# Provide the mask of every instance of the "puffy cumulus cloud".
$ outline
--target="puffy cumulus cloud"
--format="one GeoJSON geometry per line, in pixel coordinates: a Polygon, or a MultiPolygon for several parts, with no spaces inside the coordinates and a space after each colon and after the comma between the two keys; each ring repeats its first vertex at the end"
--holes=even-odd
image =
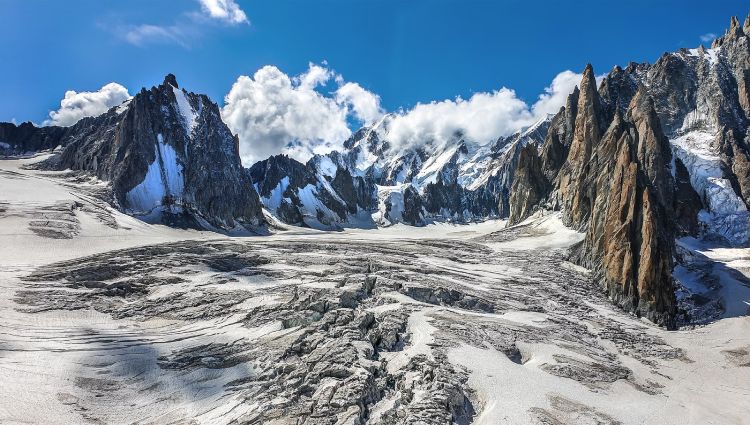
{"type": "Polygon", "coordinates": [[[491,141],[502,135],[507,135],[534,122],[534,117],[527,104],[518,98],[513,90],[504,88],[490,93],[476,93],[468,100],[460,98],[416,105],[413,109],[394,116],[388,126],[388,140],[395,146],[403,148],[429,143],[445,143],[460,133],[468,140],[482,143],[491,141]]]}
{"type": "MultiPolygon", "coordinates": [[[[279,153],[285,153],[301,161],[307,160],[311,155],[341,148],[343,141],[351,135],[352,130],[349,126],[354,119],[366,125],[376,122],[385,114],[379,96],[365,89],[357,83],[344,81],[343,77],[325,66],[310,64],[308,70],[301,75],[290,77],[274,66],[265,66],[251,77],[243,76],[238,79],[225,99],[222,115],[231,130],[239,135],[243,163],[247,165],[279,153]],[[334,80],[338,87],[329,93],[323,90],[334,80]]],[[[468,142],[482,145],[514,133],[559,110],[565,104],[567,97],[581,81],[582,75],[568,70],[557,75],[534,103],[530,104],[519,98],[513,89],[504,88],[491,92],[476,93],[468,99],[458,98],[417,105],[411,109],[391,114],[384,129],[386,138],[396,150],[429,144],[443,144],[455,139],[459,134],[468,142]]]]}
{"type": "Polygon", "coordinates": [[[308,71],[300,75],[293,78],[296,85],[299,86],[299,89],[305,91],[310,90],[314,90],[316,87],[324,85],[333,78],[336,77],[335,73],[327,68],[326,67],[311,63],[308,66],[308,71]]]}
{"type": "Polygon", "coordinates": [[[274,66],[266,66],[257,71],[252,77],[240,76],[226,96],[221,115],[231,130],[239,135],[242,159],[246,166],[274,154],[285,153],[303,162],[315,153],[325,153],[338,147],[351,133],[347,123],[347,110],[333,99],[315,90],[329,79],[318,65],[310,65],[309,71],[297,77],[291,78],[274,66]]]}
{"type": "Polygon", "coordinates": [[[348,82],[340,86],[336,93],[336,98],[339,103],[350,106],[358,120],[366,124],[370,124],[380,119],[384,114],[381,104],[381,100],[379,96],[363,88],[358,83],[348,82]]]}
{"type": "Polygon", "coordinates": [[[518,98],[514,90],[505,88],[492,92],[475,93],[470,99],[459,98],[426,104],[419,104],[412,109],[395,115],[389,122],[387,136],[392,145],[401,148],[431,143],[442,144],[454,139],[459,134],[468,141],[478,144],[488,143],[502,136],[508,136],[551,114],[557,113],[565,104],[567,97],[582,80],[582,75],[571,71],[563,71],[557,75],[532,106],[518,98]]]}
{"type": "Polygon", "coordinates": [[[245,12],[238,5],[235,0],[199,0],[201,4],[202,9],[210,18],[219,20],[233,25],[240,24],[249,24],[249,21],[245,12]]]}
{"type": "Polygon", "coordinates": [[[532,109],[535,116],[544,116],[548,114],[556,114],[561,107],[565,105],[568,95],[573,92],[575,88],[582,80],[582,75],[568,70],[559,73],[552,82],[539,97],[532,109]]]}
{"type": "Polygon", "coordinates": [[[311,63],[307,71],[292,78],[274,66],[264,66],[252,76],[240,76],[226,96],[222,116],[229,128],[240,137],[240,150],[243,162],[246,166],[275,154],[284,153],[301,161],[305,161],[314,154],[326,153],[341,148],[342,144],[351,134],[348,119],[354,117],[366,122],[375,117],[380,109],[379,98],[356,84],[345,83],[342,77],[326,67],[311,63]],[[335,92],[327,93],[323,90],[333,80],[339,87],[335,92]]]}
{"type": "Polygon", "coordinates": [[[64,98],[61,102],[58,110],[49,113],[49,119],[44,122],[45,125],[72,126],[81,119],[85,117],[101,115],[111,108],[118,105],[131,98],[126,88],[119,84],[115,83],[109,83],[97,91],[91,92],[85,92],[67,91],[64,98]]]}

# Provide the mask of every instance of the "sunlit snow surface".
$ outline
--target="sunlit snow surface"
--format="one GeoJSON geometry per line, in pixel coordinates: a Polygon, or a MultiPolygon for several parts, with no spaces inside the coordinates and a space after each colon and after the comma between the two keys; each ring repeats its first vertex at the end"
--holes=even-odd
{"type": "Polygon", "coordinates": [[[139,215],[149,214],[156,208],[161,206],[165,197],[169,196],[174,201],[179,201],[184,190],[184,180],[182,166],[179,162],[176,152],[172,146],[165,143],[162,134],[158,134],[155,147],[156,158],[149,166],[143,181],[126,194],[127,209],[133,213],[139,215]]]}
{"type": "Polygon", "coordinates": [[[744,424],[750,416],[750,320],[747,316],[750,249],[722,248],[698,241],[679,241],[684,253],[693,257],[684,276],[700,276],[690,288],[702,294],[720,294],[725,300],[725,313],[701,326],[668,332],[615,309],[590,282],[589,272],[564,260],[565,248],[580,241],[584,235],[563,227],[557,215],[537,216],[509,230],[501,220],[469,225],[436,224],[418,228],[398,224],[380,229],[325,232],[291,227],[270,237],[233,238],[213,233],[177,230],[145,223],[115,211],[93,195],[103,182],[63,179],[65,174],[24,170],[20,165],[33,160],[0,160],[0,423],[342,423],[440,423],[685,424],[744,424]]]}
{"type": "Polygon", "coordinates": [[[116,108],[116,112],[117,114],[121,114],[127,111],[131,102],[132,102],[132,99],[128,99],[118,106],[116,108]]]}
{"type": "Polygon", "coordinates": [[[173,92],[177,102],[178,109],[183,119],[187,133],[190,135],[195,128],[197,123],[197,113],[190,104],[183,90],[172,86],[173,92]]]}
{"type": "Polygon", "coordinates": [[[272,211],[276,211],[282,203],[284,193],[287,189],[289,185],[289,177],[284,177],[279,183],[271,192],[267,198],[263,198],[262,200],[265,207],[272,211]]]}
{"type": "Polygon", "coordinates": [[[688,49],[688,55],[700,58],[702,58],[707,61],[711,65],[716,65],[719,60],[718,56],[719,50],[717,49],[704,49],[696,48],[694,49],[688,49]]]}

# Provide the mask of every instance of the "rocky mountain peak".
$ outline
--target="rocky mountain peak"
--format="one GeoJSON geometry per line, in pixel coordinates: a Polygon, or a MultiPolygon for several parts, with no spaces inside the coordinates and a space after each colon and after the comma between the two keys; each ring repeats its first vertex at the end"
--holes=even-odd
{"type": "Polygon", "coordinates": [[[735,32],[740,28],[740,25],[738,17],[734,16],[733,15],[730,19],[730,27],[729,31],[730,33],[735,32]]]}
{"type": "Polygon", "coordinates": [[[717,48],[723,46],[724,44],[738,40],[746,36],[746,34],[750,33],[750,15],[745,21],[744,25],[741,25],[739,19],[735,16],[733,16],[730,21],[730,25],[723,36],[713,41],[712,48],[717,48]]]}
{"type": "Polygon", "coordinates": [[[87,117],[70,127],[44,127],[21,131],[8,127],[20,146],[42,144],[46,147],[62,146],[61,151],[44,162],[41,167],[57,170],[70,169],[95,176],[108,183],[112,204],[123,211],[146,221],[185,227],[231,230],[252,229],[264,224],[259,198],[240,160],[237,139],[222,120],[218,105],[205,96],[178,90],[175,76],[169,73],[160,86],[142,90],[127,103],[96,117],[87,117]]]}
{"type": "Polygon", "coordinates": [[[175,75],[171,73],[170,73],[165,76],[163,83],[161,84],[165,86],[170,85],[176,88],[179,88],[175,75]]]}
{"type": "MultiPolygon", "coordinates": [[[[671,327],[675,304],[671,273],[674,242],[670,217],[673,182],[669,169],[671,158],[669,143],[663,133],[652,97],[642,88],[633,96],[625,110],[614,108],[611,114],[595,88],[593,68],[587,66],[581,84],[576,111],[562,110],[554,120],[541,149],[541,158],[537,159],[536,150],[526,150],[522,156],[511,194],[511,223],[517,223],[544,204],[560,207],[565,223],[586,232],[586,239],[574,256],[579,263],[593,269],[611,298],[626,309],[671,327]],[[561,139],[568,138],[572,131],[572,143],[567,157],[561,139]],[[570,111],[575,113],[574,125],[570,125],[570,111]]],[[[616,84],[602,89],[618,91],[620,86],[616,84]]],[[[618,79],[610,73],[610,79],[618,79]]]]}

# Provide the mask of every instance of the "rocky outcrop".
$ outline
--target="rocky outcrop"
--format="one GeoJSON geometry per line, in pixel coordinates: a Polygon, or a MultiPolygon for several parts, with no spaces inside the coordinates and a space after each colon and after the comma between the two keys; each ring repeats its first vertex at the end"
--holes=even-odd
{"type": "Polygon", "coordinates": [[[511,196],[511,223],[519,222],[546,201],[562,209],[564,221],[569,225],[584,231],[586,236],[576,255],[578,263],[593,269],[597,278],[613,300],[624,308],[667,326],[672,326],[675,312],[675,299],[671,275],[674,246],[674,231],[670,215],[673,205],[674,182],[670,173],[671,151],[650,97],[644,92],[638,92],[624,113],[615,105],[612,116],[596,88],[592,66],[588,66],[584,72],[580,93],[574,93],[571,98],[578,97],[575,119],[563,109],[556,118],[542,148],[542,158],[538,158],[535,151],[530,150],[518,170],[511,196]],[[572,140],[566,156],[564,142],[572,140]],[[555,177],[548,183],[545,176],[555,177]],[[574,121],[572,128],[567,124],[574,121]]]}
{"type": "Polygon", "coordinates": [[[597,171],[591,167],[592,150],[598,146],[603,130],[603,123],[606,119],[601,106],[592,67],[588,65],[585,69],[581,83],[572,140],[566,160],[563,164],[558,178],[565,221],[570,224],[577,226],[588,220],[596,194],[594,185],[587,184],[597,171]]]}
{"type": "Polygon", "coordinates": [[[294,188],[301,188],[313,183],[314,180],[304,165],[295,160],[284,155],[278,155],[256,163],[248,171],[257,191],[266,208],[277,217],[286,223],[298,225],[304,224],[303,215],[299,208],[300,200],[294,188]]]}
{"type": "Polygon", "coordinates": [[[324,229],[338,229],[357,219],[361,212],[371,210],[377,206],[376,190],[374,184],[361,176],[352,176],[346,168],[335,166],[329,156],[315,156],[305,164],[284,155],[277,155],[255,164],[248,170],[265,207],[280,220],[286,223],[324,229]]]}
{"type": "Polygon", "coordinates": [[[650,97],[639,91],[630,108],[626,123],[618,111],[602,145],[602,173],[598,181],[603,189],[599,197],[603,215],[595,214],[589,226],[586,242],[600,238],[601,243],[589,244],[587,250],[591,262],[601,263],[604,282],[611,298],[626,309],[643,315],[660,324],[672,326],[676,308],[673,283],[671,276],[675,237],[671,212],[674,183],[668,169],[671,158],[668,142],[663,134],[650,97]],[[604,155],[612,158],[606,162],[604,155]],[[615,148],[618,153],[610,156],[615,148]],[[611,176],[607,187],[607,176],[611,176]],[[610,167],[614,161],[614,170],[610,167]]]}
{"type": "Polygon", "coordinates": [[[518,163],[518,167],[515,175],[510,195],[509,204],[510,208],[509,215],[509,221],[512,223],[517,223],[527,216],[529,212],[533,211],[547,195],[549,188],[549,183],[543,173],[542,168],[541,161],[537,152],[537,148],[534,144],[530,144],[521,149],[518,163]]]}
{"type": "Polygon", "coordinates": [[[180,89],[173,75],[168,75],[160,86],[142,90],[134,98],[100,116],[85,118],[68,128],[47,127],[28,132],[22,143],[38,146],[44,135],[48,135],[43,144],[48,147],[59,144],[63,147],[60,152],[41,165],[48,169],[62,170],[69,169],[87,173],[109,183],[112,191],[112,203],[123,211],[148,221],[172,225],[236,231],[240,225],[253,230],[264,223],[259,200],[248,175],[241,164],[238,149],[238,142],[221,119],[218,106],[207,97],[180,89]]]}
{"type": "Polygon", "coordinates": [[[712,49],[687,49],[665,54],[654,64],[631,64],[626,68],[614,67],[597,90],[591,66],[586,68],[580,88],[569,97],[567,104],[553,120],[537,160],[532,155],[518,168],[511,196],[511,223],[518,223],[540,207],[560,209],[565,223],[586,232],[586,238],[573,255],[575,260],[595,270],[595,275],[612,299],[624,308],[666,326],[672,326],[677,309],[671,272],[676,237],[688,235],[724,238],[733,245],[747,245],[750,220],[747,205],[750,194],[749,116],[748,77],[750,73],[750,32],[734,17],[726,34],[713,43],[712,49]],[[535,203],[528,200],[538,198],[538,180],[543,175],[550,184],[548,192],[535,203]]]}
{"type": "Polygon", "coordinates": [[[561,169],[567,158],[573,139],[574,130],[577,114],[580,95],[580,90],[577,86],[572,93],[566,98],[566,105],[550,122],[549,127],[554,131],[547,131],[545,138],[541,144],[541,148],[542,168],[548,181],[554,180],[561,169]]]}
{"type": "Polygon", "coordinates": [[[59,145],[68,132],[68,128],[55,126],[45,127],[38,127],[30,122],[26,122],[19,125],[5,122],[0,124],[0,154],[5,155],[18,155],[26,153],[42,151],[42,150],[53,149],[59,145]]]}

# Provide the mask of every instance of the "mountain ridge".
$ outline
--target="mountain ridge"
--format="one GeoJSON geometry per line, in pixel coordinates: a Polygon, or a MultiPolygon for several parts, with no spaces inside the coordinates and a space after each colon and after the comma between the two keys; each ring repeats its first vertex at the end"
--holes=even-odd
{"type": "Polygon", "coordinates": [[[677,252],[676,239],[686,236],[718,238],[733,246],[750,245],[750,16],[743,26],[733,17],[727,32],[712,43],[712,48],[683,49],[662,55],[654,64],[630,63],[626,68],[614,67],[598,86],[592,65],[585,66],[582,80],[557,114],[546,116],[527,129],[480,146],[457,132],[448,142],[396,147],[389,138],[390,114],[373,125],[359,129],[336,151],[311,157],[305,164],[280,154],[242,168],[237,139],[222,121],[218,106],[207,97],[181,90],[174,75],[168,74],[161,85],[138,93],[134,98],[100,116],[85,118],[70,127],[40,127],[0,123],[0,139],[6,152],[61,148],[41,166],[54,170],[70,169],[90,173],[111,184],[113,205],[142,219],[174,225],[222,230],[263,228],[263,208],[283,223],[330,230],[352,227],[371,228],[401,223],[419,226],[435,221],[467,222],[506,217],[512,226],[540,211],[560,211],[565,224],[586,234],[583,242],[571,253],[573,261],[588,268],[613,301],[625,309],[668,327],[676,327],[681,308],[675,294],[679,284],[672,277],[677,252]]]}

